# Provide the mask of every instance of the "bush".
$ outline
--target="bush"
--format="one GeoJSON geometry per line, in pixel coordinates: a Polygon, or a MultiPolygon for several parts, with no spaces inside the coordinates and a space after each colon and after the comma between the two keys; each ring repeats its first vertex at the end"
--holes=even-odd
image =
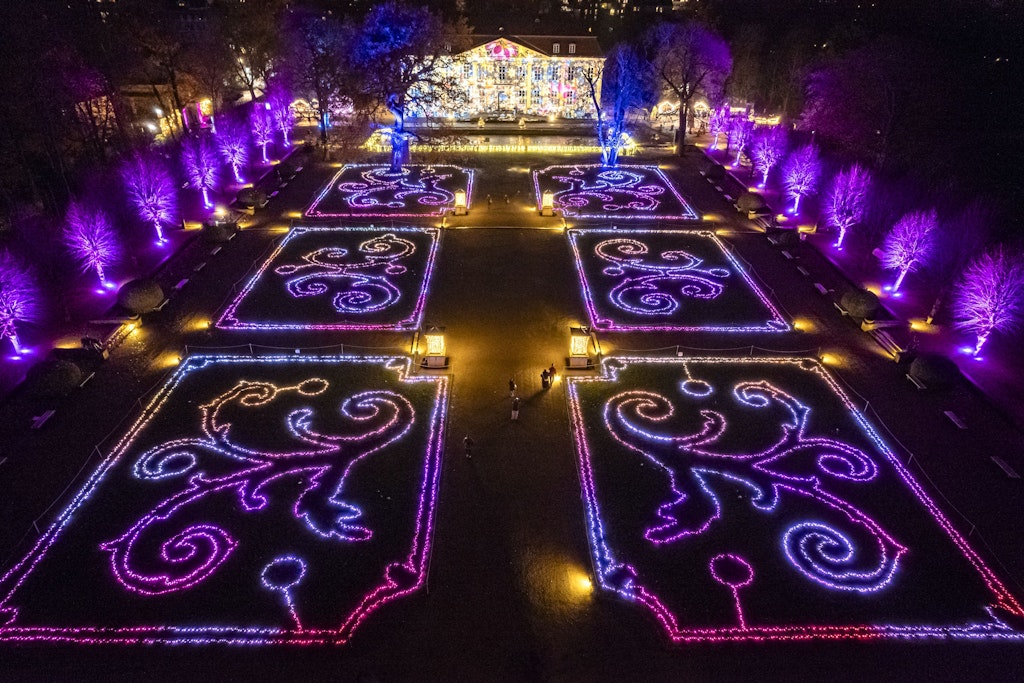
{"type": "Polygon", "coordinates": [[[872,292],[862,289],[848,291],[841,297],[840,304],[850,315],[856,318],[865,319],[869,320],[873,319],[878,310],[880,305],[878,297],[872,292]]]}
{"type": "Polygon", "coordinates": [[[721,165],[715,164],[707,169],[706,176],[707,178],[714,181],[719,181],[725,178],[725,169],[721,165]]]}
{"type": "Polygon", "coordinates": [[[767,206],[765,200],[760,194],[748,191],[739,196],[736,202],[736,209],[742,213],[760,212],[765,210],[767,206]]]}
{"type": "Polygon", "coordinates": [[[151,312],[165,300],[164,292],[156,281],[149,279],[140,279],[127,282],[119,290],[117,300],[120,306],[135,315],[151,312]]]}
{"type": "Polygon", "coordinates": [[[921,354],[910,363],[909,374],[928,386],[939,387],[945,387],[954,384],[959,376],[959,369],[953,361],[943,356],[935,354],[921,354]]]}
{"type": "Polygon", "coordinates": [[[203,237],[205,241],[213,243],[223,243],[229,241],[236,231],[236,223],[219,221],[211,223],[204,223],[202,231],[203,237]]]}
{"type": "Polygon", "coordinates": [[[83,376],[81,369],[74,363],[66,360],[46,360],[32,367],[27,374],[27,385],[29,393],[39,398],[59,398],[67,396],[81,383],[83,376]]]}
{"type": "Polygon", "coordinates": [[[252,187],[241,188],[237,195],[237,200],[240,205],[247,207],[252,207],[261,208],[267,205],[267,195],[262,191],[252,187]]]}

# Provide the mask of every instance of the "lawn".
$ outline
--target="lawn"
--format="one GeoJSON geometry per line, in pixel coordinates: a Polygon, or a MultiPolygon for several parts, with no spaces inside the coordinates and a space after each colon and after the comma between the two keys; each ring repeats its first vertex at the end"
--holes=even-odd
{"type": "Polygon", "coordinates": [[[1020,639],[1022,608],[816,360],[805,359],[611,358],[604,363],[604,377],[569,378],[568,389],[591,548],[601,587],[649,609],[674,641],[850,639],[937,637],[1020,639]]]}
{"type": "Polygon", "coordinates": [[[592,325],[599,330],[624,331],[776,332],[790,330],[789,325],[751,276],[721,240],[709,232],[667,230],[615,229],[573,229],[568,232],[585,302],[592,325]]]}
{"type": "Polygon", "coordinates": [[[627,165],[608,167],[597,164],[552,165],[533,173],[537,207],[542,208],[544,193],[552,193],[553,207],[569,217],[582,218],[611,218],[624,220],[647,219],[699,220],[699,216],[681,195],[667,176],[657,166],[627,165]]]}
{"type": "Polygon", "coordinates": [[[405,165],[399,172],[392,172],[388,166],[350,164],[342,167],[315,199],[305,215],[310,218],[366,217],[439,216],[454,208],[456,193],[461,190],[465,193],[467,208],[471,205],[473,171],[452,165],[405,165]]]}
{"type": "Polygon", "coordinates": [[[400,330],[416,328],[420,322],[434,264],[440,230],[432,228],[331,228],[295,227],[261,266],[216,322],[218,328],[260,330],[400,330]]]}
{"type": "Polygon", "coordinates": [[[402,358],[197,356],[186,359],[27,556],[0,578],[0,640],[66,640],[86,642],[231,642],[241,644],[346,642],[360,623],[389,602],[423,587],[430,549],[448,391],[445,377],[407,377],[408,361],[402,358]]]}

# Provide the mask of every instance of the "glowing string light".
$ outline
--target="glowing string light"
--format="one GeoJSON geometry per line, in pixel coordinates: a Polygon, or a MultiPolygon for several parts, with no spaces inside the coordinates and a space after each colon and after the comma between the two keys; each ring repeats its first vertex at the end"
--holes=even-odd
{"type": "Polygon", "coordinates": [[[541,206],[543,190],[551,191],[553,183],[562,188],[554,191],[554,206],[566,215],[580,218],[655,219],[699,220],[698,216],[662,171],[655,166],[621,165],[611,169],[597,164],[588,165],[580,164],[571,166],[550,166],[534,172],[533,176],[538,210],[541,206]]]}
{"type": "Polygon", "coordinates": [[[319,194],[305,214],[308,218],[331,218],[353,216],[369,217],[442,215],[455,206],[455,191],[462,189],[466,194],[468,207],[472,195],[473,171],[455,166],[405,164],[399,171],[393,171],[387,166],[350,164],[343,167],[319,194]]]}

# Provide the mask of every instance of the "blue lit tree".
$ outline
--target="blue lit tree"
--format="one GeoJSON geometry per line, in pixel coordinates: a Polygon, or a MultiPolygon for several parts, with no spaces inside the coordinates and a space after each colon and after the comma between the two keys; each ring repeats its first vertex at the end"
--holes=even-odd
{"type": "Polygon", "coordinates": [[[958,328],[966,330],[977,335],[973,355],[977,356],[991,334],[996,331],[1008,332],[1018,329],[1024,317],[1024,257],[1018,252],[1012,252],[999,246],[979,256],[966,267],[957,285],[954,301],[955,323],[958,328]]]}
{"type": "Polygon", "coordinates": [[[888,269],[897,270],[899,274],[890,290],[896,294],[907,274],[916,270],[927,261],[933,249],[935,232],[938,222],[937,215],[934,210],[907,213],[898,220],[886,237],[881,260],[883,266],[888,269]]]}
{"type": "Polygon", "coordinates": [[[255,103],[250,115],[250,128],[254,143],[261,148],[262,159],[264,163],[268,163],[267,146],[273,141],[274,129],[274,125],[269,112],[266,108],[263,103],[255,103]]]}
{"type": "Polygon", "coordinates": [[[786,148],[786,133],[780,126],[768,126],[755,133],[751,152],[751,156],[755,169],[762,174],[762,180],[759,187],[764,187],[767,182],[768,175],[772,168],[777,165],[785,154],[786,148]]]}
{"type": "Polygon", "coordinates": [[[744,114],[731,118],[729,125],[729,145],[735,148],[736,154],[733,165],[739,165],[742,153],[749,142],[754,129],[754,124],[744,114]]]}
{"type": "Polygon", "coordinates": [[[727,132],[730,120],[730,109],[728,105],[724,105],[713,110],[709,116],[708,129],[714,136],[710,149],[714,151],[717,147],[721,134],[727,132]]]}
{"type": "Polygon", "coordinates": [[[174,223],[177,212],[177,197],[173,181],[163,164],[152,158],[139,156],[125,162],[122,168],[122,178],[129,198],[139,218],[153,226],[159,245],[166,242],[163,232],[163,225],[174,223]]]}
{"type": "Polygon", "coordinates": [[[619,154],[628,140],[628,134],[626,128],[627,118],[631,111],[641,110],[648,106],[654,98],[654,87],[647,76],[649,69],[639,51],[631,45],[621,44],[612,49],[606,59],[602,69],[594,71],[580,69],[577,76],[588,89],[597,119],[596,127],[599,144],[602,150],[602,164],[606,166],[616,166],[619,154]]]}
{"type": "Polygon", "coordinates": [[[221,156],[230,166],[236,182],[240,183],[244,182],[241,173],[241,168],[247,164],[249,152],[249,141],[245,129],[231,121],[224,121],[220,126],[216,136],[216,143],[221,156]]]}
{"type": "Polygon", "coordinates": [[[816,189],[820,173],[821,165],[816,149],[813,145],[809,144],[799,148],[790,155],[783,170],[783,183],[788,195],[794,202],[792,213],[796,215],[799,211],[799,205],[802,198],[811,195],[816,189]]]}
{"type": "Polygon", "coordinates": [[[187,178],[191,186],[202,193],[204,207],[208,209],[212,207],[210,192],[215,189],[217,182],[217,161],[214,151],[204,136],[185,140],[182,147],[182,160],[187,178]]]}
{"type": "Polygon", "coordinates": [[[23,352],[17,328],[18,323],[33,322],[38,316],[38,305],[37,286],[34,278],[28,267],[21,263],[8,253],[0,253],[0,340],[9,339],[16,355],[20,356],[23,352]]]}
{"type": "Polygon", "coordinates": [[[838,230],[838,236],[833,246],[842,250],[844,239],[851,229],[862,221],[867,207],[867,199],[871,181],[869,171],[859,164],[854,164],[837,173],[832,182],[823,209],[827,224],[838,230]]]}
{"type": "Polygon", "coordinates": [[[65,218],[64,239],[71,254],[80,264],[84,271],[95,270],[103,288],[109,289],[114,286],[106,278],[106,270],[119,259],[121,252],[119,239],[109,218],[102,210],[86,206],[76,201],[69,205],[65,218]]]}
{"type": "Polygon", "coordinates": [[[465,30],[464,25],[448,25],[428,8],[409,6],[391,0],[373,6],[358,29],[358,35],[352,57],[356,69],[362,74],[365,92],[373,101],[387,109],[394,118],[394,124],[388,134],[392,145],[391,170],[397,171],[408,161],[410,134],[405,128],[406,117],[411,112],[422,113],[441,103],[454,107],[465,98],[465,91],[459,80],[447,74],[445,67],[451,52],[456,50],[465,30]]]}

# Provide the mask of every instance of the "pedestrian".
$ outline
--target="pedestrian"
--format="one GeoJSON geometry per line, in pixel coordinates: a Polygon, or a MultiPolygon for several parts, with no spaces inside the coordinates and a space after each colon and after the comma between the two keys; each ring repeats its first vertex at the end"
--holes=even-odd
{"type": "Polygon", "coordinates": [[[465,450],[465,456],[468,460],[472,458],[472,449],[474,442],[471,437],[467,434],[464,438],[463,442],[465,450]]]}
{"type": "Polygon", "coordinates": [[[549,388],[549,373],[547,369],[543,369],[541,374],[542,384],[542,388],[545,389],[549,388]]]}
{"type": "Polygon", "coordinates": [[[548,369],[550,381],[553,385],[555,379],[556,373],[556,368],[553,362],[548,369]]]}
{"type": "Polygon", "coordinates": [[[504,194],[504,202],[507,206],[510,202],[510,200],[508,194],[506,194],[508,193],[504,194]]]}
{"type": "Polygon", "coordinates": [[[490,209],[491,208],[493,203],[493,199],[491,195],[489,194],[487,195],[487,199],[488,209],[490,209]]]}
{"type": "Polygon", "coordinates": [[[509,391],[510,398],[515,396],[515,394],[517,387],[514,378],[510,378],[508,383],[509,391]]]}
{"type": "Polygon", "coordinates": [[[520,406],[520,399],[517,395],[512,400],[511,419],[513,421],[518,421],[519,412],[520,406]]]}

